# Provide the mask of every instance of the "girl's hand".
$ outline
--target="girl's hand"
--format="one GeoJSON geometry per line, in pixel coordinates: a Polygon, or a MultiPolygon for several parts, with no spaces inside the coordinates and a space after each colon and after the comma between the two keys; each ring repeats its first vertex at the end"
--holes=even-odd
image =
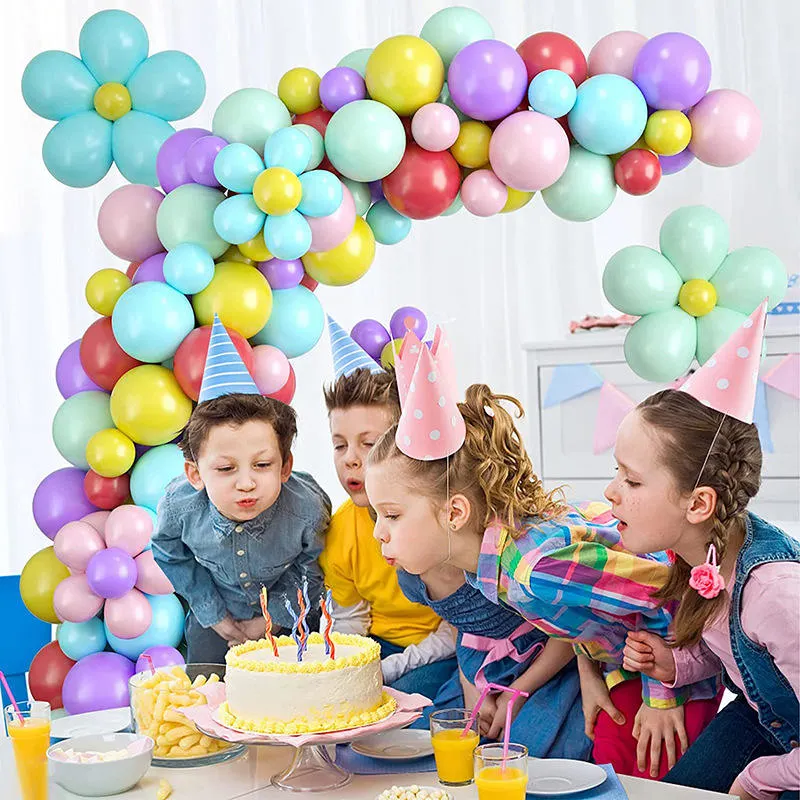
{"type": "Polygon", "coordinates": [[[623,654],[623,669],[640,672],[655,680],[668,684],[674,683],[676,676],[675,661],[671,650],[661,637],[646,631],[633,631],[628,634],[623,654]]]}
{"type": "Polygon", "coordinates": [[[492,726],[497,708],[497,699],[496,695],[487,695],[481,705],[478,715],[478,729],[480,736],[487,737],[492,726]]]}
{"type": "Polygon", "coordinates": [[[593,662],[583,656],[579,656],[578,660],[581,691],[581,698],[585,722],[585,734],[589,739],[594,740],[594,729],[597,718],[601,710],[605,711],[617,725],[624,725],[626,720],[623,714],[614,706],[604,679],[593,662]]]}
{"type": "Polygon", "coordinates": [[[662,742],[666,748],[669,768],[674,767],[676,760],[675,736],[679,738],[681,745],[681,755],[688,749],[689,744],[684,722],[684,707],[669,709],[653,709],[643,703],[634,720],[633,735],[637,740],[637,759],[639,772],[645,772],[648,750],[650,757],[650,778],[657,778],[659,770],[662,742]]]}
{"type": "Polygon", "coordinates": [[[492,722],[487,734],[487,738],[495,740],[499,740],[503,734],[506,722],[507,708],[512,699],[516,700],[512,708],[512,721],[519,712],[526,698],[519,696],[514,696],[514,699],[510,694],[503,692],[496,699],[496,708],[492,722]]]}
{"type": "Polygon", "coordinates": [[[729,791],[729,794],[733,795],[743,800],[758,800],[756,798],[743,788],[737,778],[734,782],[729,791]]]}

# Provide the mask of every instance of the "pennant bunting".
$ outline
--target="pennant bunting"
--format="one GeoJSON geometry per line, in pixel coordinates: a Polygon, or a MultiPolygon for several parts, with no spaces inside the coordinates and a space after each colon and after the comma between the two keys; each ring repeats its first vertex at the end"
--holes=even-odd
{"type": "Polygon", "coordinates": [[[753,422],[757,428],[762,450],[764,453],[774,453],[774,446],[771,437],[770,424],[766,394],[766,388],[764,382],[759,380],[756,389],[755,403],[753,414],[753,422]]]}
{"type": "Polygon", "coordinates": [[[595,455],[605,452],[614,445],[617,431],[622,420],[635,405],[634,401],[610,382],[604,382],[600,394],[595,426],[593,446],[593,451],[595,455]]]}
{"type": "Polygon", "coordinates": [[[567,364],[555,366],[554,371],[544,399],[543,408],[548,408],[602,387],[604,382],[603,378],[598,374],[596,370],[587,364],[567,364]]]}
{"type": "Polygon", "coordinates": [[[765,373],[761,380],[771,387],[800,400],[800,354],[793,353],[785,356],[780,362],[765,373]]]}

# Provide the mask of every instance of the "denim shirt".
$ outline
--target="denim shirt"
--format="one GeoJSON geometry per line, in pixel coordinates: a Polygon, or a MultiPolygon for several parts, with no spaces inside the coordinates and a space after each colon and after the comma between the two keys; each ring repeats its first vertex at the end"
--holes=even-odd
{"type": "Polygon", "coordinates": [[[267,587],[269,594],[269,611],[276,626],[291,628],[293,621],[285,606],[284,596],[288,597],[297,613],[297,593],[303,575],[307,576],[311,609],[315,611],[323,588],[323,576],[317,560],[322,550],[322,535],[330,522],[331,504],[329,498],[309,474],[294,471],[284,484],[274,504],[252,520],[238,523],[223,516],[210,501],[205,490],[195,490],[184,476],[171,481],[158,507],[158,519],[152,542],[154,558],[172,583],[177,593],[185,598],[201,626],[210,628],[229,614],[233,619],[248,620],[261,614],[259,595],[262,585],[267,587]]]}

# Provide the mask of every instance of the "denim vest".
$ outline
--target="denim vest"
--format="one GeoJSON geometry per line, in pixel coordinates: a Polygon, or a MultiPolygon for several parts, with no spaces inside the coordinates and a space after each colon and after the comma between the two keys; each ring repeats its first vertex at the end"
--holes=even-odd
{"type": "MultiPolygon", "coordinates": [[[[800,562],[800,544],[782,531],[751,513],[746,515],[746,529],[745,540],[737,559],[734,587],[731,594],[730,634],[732,652],[749,699],[757,706],[759,721],[777,747],[786,752],[797,746],[800,711],[800,704],[790,684],[776,666],[768,650],[747,637],[741,623],[743,590],[752,570],[763,564],[780,561],[800,562]]],[[[739,689],[726,680],[729,689],[738,693],[739,689]]]]}

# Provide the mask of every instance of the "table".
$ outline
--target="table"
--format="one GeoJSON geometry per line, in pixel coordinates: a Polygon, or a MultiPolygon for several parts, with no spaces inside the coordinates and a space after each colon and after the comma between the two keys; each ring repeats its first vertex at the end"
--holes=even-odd
{"type": "MultiPolygon", "coordinates": [[[[128,792],[114,797],[123,800],[154,800],[160,779],[165,777],[173,787],[172,800],[264,800],[278,798],[283,800],[323,798],[333,800],[373,800],[381,791],[394,783],[400,785],[437,785],[435,773],[361,776],[355,774],[350,784],[339,790],[321,793],[297,794],[282,791],[269,786],[270,777],[288,764],[292,754],[289,748],[281,746],[249,747],[243,756],[231,762],[195,769],[152,768],[138,785],[128,792]]],[[[730,795],[683,788],[635,778],[619,776],[631,800],[722,800],[730,795]]],[[[0,739],[0,797],[4,800],[20,800],[12,751],[9,739],[0,739]]],[[[477,800],[477,792],[473,786],[449,790],[455,800],[477,800]]],[[[78,797],[52,784],[49,800],[74,800],[78,797]]]]}

